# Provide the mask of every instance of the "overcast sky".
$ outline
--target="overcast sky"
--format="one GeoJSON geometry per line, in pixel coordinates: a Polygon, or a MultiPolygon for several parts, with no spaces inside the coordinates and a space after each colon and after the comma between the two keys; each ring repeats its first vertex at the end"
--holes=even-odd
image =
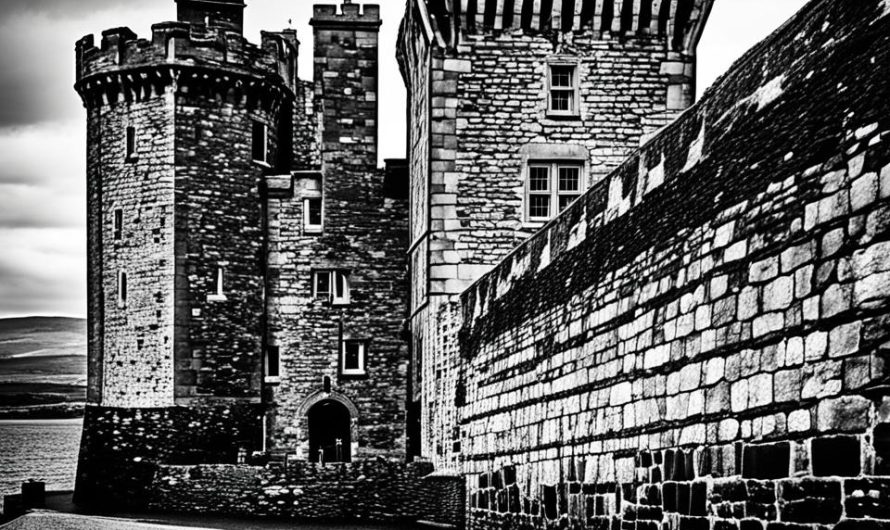
{"type": "MultiPolygon", "coordinates": [[[[74,90],[74,42],[87,33],[97,34],[106,28],[127,25],[141,36],[149,36],[151,23],[175,18],[174,0],[3,0],[0,22],[0,169],[0,317],[32,315],[84,316],[86,291],[85,220],[85,114],[74,90]]],[[[699,92],[703,91],[739,56],[796,12],[806,0],[717,0],[699,49],[699,92]]],[[[381,115],[399,118],[381,120],[381,158],[405,156],[404,91],[394,56],[396,33],[405,0],[380,0],[384,22],[381,31],[381,115]]],[[[311,31],[308,25],[313,2],[309,0],[247,0],[246,37],[257,42],[260,29],[279,30],[287,27],[292,19],[302,43],[300,65],[301,77],[311,78],[311,31]]]]}

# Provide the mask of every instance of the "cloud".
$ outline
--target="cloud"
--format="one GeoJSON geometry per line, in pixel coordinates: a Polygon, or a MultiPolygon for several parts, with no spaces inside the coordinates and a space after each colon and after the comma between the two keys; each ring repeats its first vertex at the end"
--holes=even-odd
{"type": "Polygon", "coordinates": [[[85,250],[85,234],[79,229],[40,230],[36,229],[2,229],[0,233],[0,248],[4,249],[0,257],[0,316],[33,315],[41,314],[82,316],[85,312],[86,287],[85,283],[86,265],[83,258],[85,250]]]}
{"type": "Polygon", "coordinates": [[[119,8],[126,6],[132,6],[132,0],[3,0],[3,13],[0,17],[2,19],[27,13],[44,15],[56,17],[80,17],[98,11],[119,8]]]}

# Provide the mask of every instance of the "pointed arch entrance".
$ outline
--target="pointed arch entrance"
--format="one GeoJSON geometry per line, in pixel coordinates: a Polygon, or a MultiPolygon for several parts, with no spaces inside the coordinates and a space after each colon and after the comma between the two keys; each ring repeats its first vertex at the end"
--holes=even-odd
{"type": "Polygon", "coordinates": [[[311,406],[308,411],[309,449],[309,462],[351,462],[352,432],[352,419],[349,409],[339,401],[331,399],[324,399],[311,406]]]}

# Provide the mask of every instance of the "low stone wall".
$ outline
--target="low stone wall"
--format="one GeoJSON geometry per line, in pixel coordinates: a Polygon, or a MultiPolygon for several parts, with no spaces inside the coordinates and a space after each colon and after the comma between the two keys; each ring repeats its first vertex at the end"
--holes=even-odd
{"type": "Polygon", "coordinates": [[[222,465],[180,466],[160,466],[148,491],[150,510],[192,513],[213,513],[236,516],[288,518],[301,520],[403,522],[430,521],[462,528],[465,495],[462,478],[426,477],[432,470],[431,464],[409,464],[381,461],[321,465],[305,462],[290,462],[286,468],[222,465]]]}

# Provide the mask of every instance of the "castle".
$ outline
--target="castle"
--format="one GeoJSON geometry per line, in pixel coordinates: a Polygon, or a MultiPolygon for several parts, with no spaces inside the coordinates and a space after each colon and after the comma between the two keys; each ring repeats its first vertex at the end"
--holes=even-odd
{"type": "Polygon", "coordinates": [[[695,105],[695,54],[714,0],[408,0],[396,53],[408,92],[408,156],[377,169],[379,7],[351,3],[314,6],[313,82],[298,78],[296,32],[264,32],[259,47],[243,38],[244,0],[177,0],[178,21],[154,25],[150,41],[120,27],[77,42],[77,83],[88,117],[89,395],[75,496],[86,505],[113,499],[141,508],[307,518],[427,521],[470,528],[813,529],[828,525],[874,528],[890,526],[890,412],[885,361],[890,341],[890,293],[889,8],[884,0],[816,0],[743,58],[695,105]]]}

